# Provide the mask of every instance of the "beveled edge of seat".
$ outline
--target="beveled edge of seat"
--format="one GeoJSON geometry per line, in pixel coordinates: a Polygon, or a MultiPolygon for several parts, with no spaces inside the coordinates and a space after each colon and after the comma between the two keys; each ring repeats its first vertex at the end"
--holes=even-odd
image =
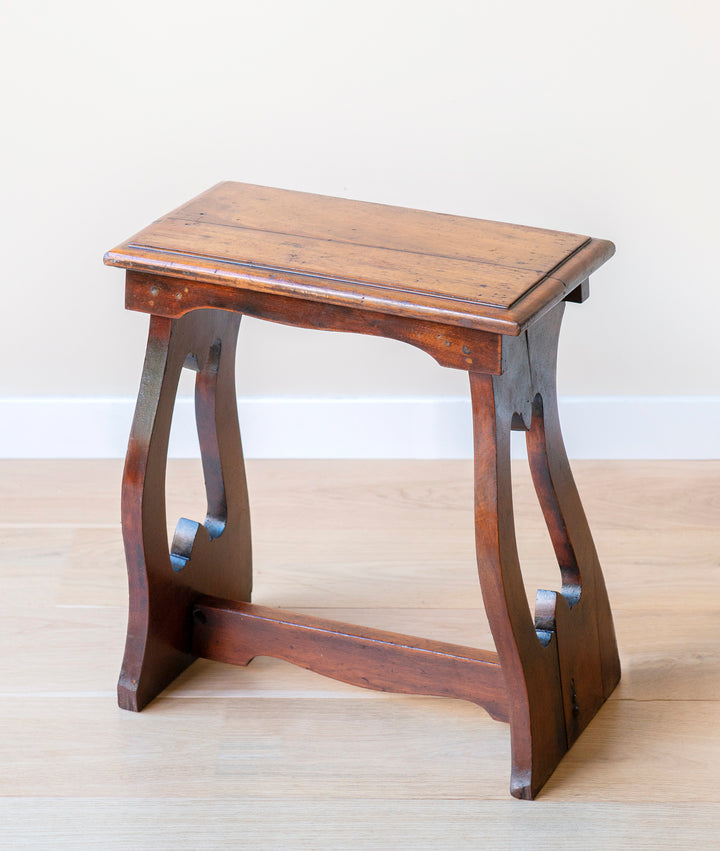
{"type": "MultiPolygon", "coordinates": [[[[185,282],[199,282],[278,294],[301,299],[307,302],[317,302],[405,317],[427,320],[508,335],[516,336],[575,289],[614,254],[615,246],[607,240],[591,239],[507,309],[475,303],[467,303],[439,297],[419,299],[408,293],[402,301],[383,290],[357,292],[332,286],[332,282],[300,274],[287,274],[248,268],[239,273],[237,268],[231,270],[159,253],[156,257],[137,256],[122,245],[106,253],[103,260],[106,265],[179,279],[185,282]]],[[[204,306],[194,299],[191,306],[183,302],[181,289],[171,314],[165,309],[163,315],[181,316],[189,310],[204,306]]],[[[144,305],[134,298],[133,309],[151,313],[157,312],[149,299],[144,305]]],[[[218,307],[216,291],[213,307],[218,307]]],[[[229,299],[228,309],[233,309],[229,299]]]]}

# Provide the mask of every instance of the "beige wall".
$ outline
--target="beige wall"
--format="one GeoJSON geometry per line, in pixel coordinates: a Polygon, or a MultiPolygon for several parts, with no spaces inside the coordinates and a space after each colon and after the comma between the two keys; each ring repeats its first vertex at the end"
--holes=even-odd
{"type": "MultiPolygon", "coordinates": [[[[560,388],[564,394],[718,394],[718,182],[718,105],[720,12],[712,2],[478,2],[212,2],[26,2],[0,5],[0,62],[2,66],[2,336],[5,369],[0,370],[0,396],[129,396],[136,393],[147,319],[122,310],[122,273],[101,266],[102,253],[165,211],[223,178],[570,230],[615,240],[617,258],[594,277],[591,301],[568,309],[561,355],[560,388]]],[[[465,393],[464,376],[441,369],[420,352],[389,341],[306,332],[248,321],[242,336],[238,391],[249,395],[405,395],[465,393]]]]}

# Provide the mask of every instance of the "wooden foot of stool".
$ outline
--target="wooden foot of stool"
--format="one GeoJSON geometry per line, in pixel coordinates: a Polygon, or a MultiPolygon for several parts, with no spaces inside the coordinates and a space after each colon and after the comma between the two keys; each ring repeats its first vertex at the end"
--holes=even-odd
{"type": "Polygon", "coordinates": [[[177,319],[152,316],[145,364],[125,466],[122,495],[123,532],[129,580],[130,606],[127,641],[118,689],[120,707],[139,711],[196,658],[192,651],[192,605],[199,592],[249,601],[252,583],[249,508],[236,406],[234,371],[239,315],[215,310],[199,310],[177,319]],[[165,501],[165,477],[169,434],[179,376],[184,366],[197,371],[195,390],[196,419],[207,493],[207,515],[202,525],[186,518],[180,519],[170,548],[167,541],[165,501]]]}
{"type": "Polygon", "coordinates": [[[508,689],[512,750],[512,795],[532,799],[619,681],[620,668],[610,607],[595,549],[567,460],[559,425],[555,387],[556,348],[564,304],[559,305],[518,338],[504,338],[505,370],[499,377],[470,372],[475,442],[475,520],[478,567],[485,606],[508,689]],[[510,463],[510,429],[525,430],[533,480],[561,570],[562,593],[538,590],[533,623],[527,604],[515,541],[510,463]]]}
{"type": "Polygon", "coordinates": [[[619,681],[620,671],[611,613],[599,563],[563,446],[557,410],[554,366],[564,302],[585,300],[588,276],[612,254],[612,244],[584,237],[233,184],[222,184],[157,222],[106,256],[106,262],[127,268],[126,306],[151,314],[149,343],[123,481],[123,525],[130,589],[128,638],[119,687],[120,706],[139,711],[197,656],[244,665],[257,655],[270,655],[353,684],[381,690],[458,697],[482,705],[494,718],[509,722],[512,746],[511,793],[532,799],[619,681]],[[469,372],[475,445],[475,524],[479,579],[497,651],[486,651],[308,617],[250,604],[251,562],[249,512],[234,392],[235,343],[241,314],[302,327],[361,333],[403,340],[424,350],[444,366],[469,372]],[[165,478],[168,438],[179,374],[184,365],[196,370],[196,414],[208,500],[206,521],[180,520],[170,548],[166,535],[165,478]],[[510,430],[525,429],[532,476],[561,571],[562,592],[538,591],[534,619],[527,604],[516,547],[510,472],[510,430]]]}

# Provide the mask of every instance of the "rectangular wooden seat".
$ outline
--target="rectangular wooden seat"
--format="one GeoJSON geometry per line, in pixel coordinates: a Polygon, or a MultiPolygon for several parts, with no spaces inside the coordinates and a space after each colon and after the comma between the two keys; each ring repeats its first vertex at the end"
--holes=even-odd
{"type": "Polygon", "coordinates": [[[614,253],[610,242],[572,234],[229,182],[220,184],[157,221],[106,255],[106,264],[250,291],[302,297],[314,301],[516,335],[542,312],[568,295],[614,253]]]}
{"type": "Polygon", "coordinates": [[[120,706],[139,711],[198,656],[246,666],[255,655],[271,655],[366,688],[457,697],[473,701],[510,726],[512,750],[511,794],[531,799],[618,683],[620,671],[611,613],[600,566],[563,446],[557,410],[555,362],[564,302],[585,300],[589,275],[614,253],[612,243],[579,235],[227,182],[219,184],[148,227],[107,254],[105,263],[126,268],[126,306],[151,314],[149,341],[123,479],[123,526],[130,591],[130,609],[126,648],[118,689],[120,706]],[[468,372],[472,402],[475,461],[475,524],[478,573],[496,650],[484,651],[270,609],[250,603],[252,580],[249,509],[235,399],[235,348],[241,314],[290,325],[390,337],[421,348],[444,366],[468,372]],[[561,592],[538,591],[533,618],[528,607],[515,543],[510,472],[510,429],[525,430],[532,475],[563,579],[561,592]],[[165,471],[169,433],[179,376],[184,366],[196,370],[196,417],[209,507],[204,522],[180,518],[170,547],[166,536],[165,471]]]}

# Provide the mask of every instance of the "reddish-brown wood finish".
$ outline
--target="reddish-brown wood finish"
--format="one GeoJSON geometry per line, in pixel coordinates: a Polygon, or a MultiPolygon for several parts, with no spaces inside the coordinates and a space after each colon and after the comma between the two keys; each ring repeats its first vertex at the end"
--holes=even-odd
{"type": "Polygon", "coordinates": [[[194,606],[194,652],[203,658],[245,666],[257,655],[271,656],[361,687],[385,691],[463,698],[481,705],[497,720],[508,721],[507,693],[503,674],[496,653],[313,617],[261,606],[202,596],[194,606]]]}
{"type": "Polygon", "coordinates": [[[620,672],[612,618],[599,564],[568,464],[559,427],[555,386],[556,349],[564,305],[559,305],[519,338],[503,338],[503,374],[497,377],[470,371],[475,441],[475,527],[479,573],[486,609],[508,688],[513,761],[511,791],[516,797],[533,798],[561,758],[618,683],[620,672]],[[562,594],[539,590],[533,624],[524,591],[515,541],[510,464],[510,429],[527,430],[528,453],[534,481],[562,572],[562,594]]]}
{"type": "Polygon", "coordinates": [[[137,711],[143,707],[193,661],[191,605],[198,593],[227,596],[240,600],[249,600],[252,582],[249,510],[243,460],[237,416],[234,379],[236,339],[241,315],[225,312],[201,310],[175,321],[156,316],[151,318],[147,353],[125,466],[122,493],[123,532],[129,580],[130,608],[126,648],[118,688],[120,706],[137,711]],[[202,525],[188,519],[179,520],[172,547],[168,547],[165,504],[165,477],[168,442],[178,380],[183,366],[197,370],[195,401],[198,430],[208,501],[207,517],[202,525]]]}
{"type": "Polygon", "coordinates": [[[156,223],[106,256],[106,263],[127,267],[126,306],[151,314],[148,349],[128,451],[123,486],[123,526],[130,585],[129,627],[119,691],[120,706],[140,710],[197,656],[245,665],[256,655],[272,655],[350,683],[383,690],[461,697],[483,706],[496,718],[509,721],[512,747],[511,793],[532,799],[618,682],[620,671],[611,612],[598,560],[564,449],[557,412],[555,365],[564,301],[585,301],[589,274],[615,250],[609,242],[571,235],[233,184],[221,184],[156,223]],[[479,577],[497,654],[252,606],[249,514],[234,390],[235,343],[241,314],[296,326],[390,337],[421,348],[443,365],[469,372],[475,445],[475,525],[479,577]],[[165,477],[168,437],[178,379],[183,365],[196,370],[196,411],[208,500],[204,524],[181,518],[170,548],[166,538],[165,477]],[[525,596],[515,540],[510,471],[510,432],[525,429],[532,476],[560,567],[562,592],[539,591],[533,619],[525,596]]]}
{"type": "Polygon", "coordinates": [[[131,309],[174,318],[200,307],[220,307],[274,322],[308,328],[352,332],[401,340],[424,350],[444,366],[467,370],[471,367],[498,375],[502,369],[502,349],[499,335],[476,329],[430,321],[395,317],[358,308],[319,303],[277,294],[225,288],[216,284],[196,283],[189,286],[176,279],[142,273],[127,272],[126,306],[131,309]]]}
{"type": "Polygon", "coordinates": [[[288,295],[326,304],[332,304],[516,335],[580,284],[615,252],[612,243],[579,235],[268,188],[225,181],[162,218],[105,255],[106,264],[198,282],[219,284],[226,292],[235,288],[288,295]]]}

